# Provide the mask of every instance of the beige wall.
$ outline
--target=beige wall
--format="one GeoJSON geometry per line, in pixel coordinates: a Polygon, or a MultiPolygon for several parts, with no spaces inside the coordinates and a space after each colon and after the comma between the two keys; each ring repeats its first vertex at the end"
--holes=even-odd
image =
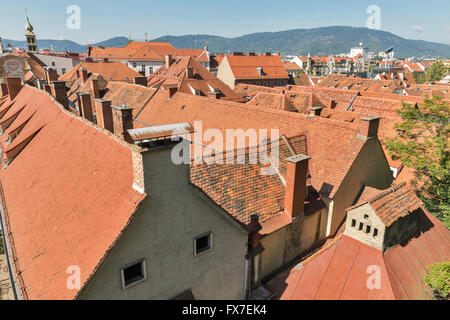
{"type": "Polygon", "coordinates": [[[365,204],[354,209],[348,211],[346,223],[345,230],[344,234],[379,250],[383,250],[383,246],[385,231],[385,226],[381,220],[374,211],[369,204],[365,204]],[[374,228],[378,229],[378,234],[374,237],[374,228]],[[366,226],[370,226],[370,233],[367,233],[366,226]],[[355,220],[355,226],[352,226],[352,220],[355,220]],[[362,224],[362,228],[360,231],[360,224],[362,224]]]}
{"type": "Polygon", "coordinates": [[[226,55],[221,62],[218,68],[217,77],[219,79],[226,84],[232,89],[236,88],[235,87],[235,78],[228,61],[226,55]]]}
{"type": "Polygon", "coordinates": [[[81,294],[80,299],[169,299],[191,288],[196,299],[242,299],[244,294],[244,258],[247,252],[247,233],[235,222],[189,182],[189,165],[174,165],[171,161],[169,147],[146,151],[143,155],[145,188],[148,195],[135,217],[118,242],[106,258],[104,263],[81,294]],[[147,270],[147,280],[125,290],[121,289],[121,279],[120,270],[124,265],[145,257],[147,270]],[[194,237],[212,231],[212,251],[194,257],[194,237]]]}
{"type": "Polygon", "coordinates": [[[364,185],[384,190],[389,187],[393,181],[393,176],[379,140],[375,138],[367,140],[367,141],[361,150],[355,161],[348,172],[339,189],[335,194],[332,200],[332,209],[329,208],[327,227],[327,235],[334,235],[346,217],[346,209],[352,206],[355,202],[361,190],[364,185]]]}
{"type": "Polygon", "coordinates": [[[307,216],[302,216],[293,220],[292,224],[278,230],[268,235],[261,239],[261,243],[265,249],[261,255],[261,277],[265,278],[292,261],[299,256],[309,250],[321,240],[320,235],[321,223],[325,210],[322,210],[307,216]]]}

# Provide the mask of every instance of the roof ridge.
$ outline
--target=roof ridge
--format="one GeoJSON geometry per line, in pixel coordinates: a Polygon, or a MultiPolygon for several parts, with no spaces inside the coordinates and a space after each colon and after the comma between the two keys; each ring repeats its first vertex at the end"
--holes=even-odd
{"type": "MultiPolygon", "coordinates": [[[[296,112],[287,111],[270,108],[263,108],[259,106],[255,106],[237,102],[226,100],[220,100],[220,103],[231,105],[238,108],[245,109],[249,109],[269,113],[281,114],[288,117],[297,119],[301,118],[307,121],[313,121],[342,128],[351,131],[355,131],[355,138],[356,136],[356,128],[354,128],[354,123],[346,122],[334,119],[330,119],[321,117],[308,117],[307,115],[296,112]]],[[[189,94],[182,92],[177,92],[176,95],[181,96],[187,97],[193,99],[204,101],[205,97],[197,96],[189,94]]]]}

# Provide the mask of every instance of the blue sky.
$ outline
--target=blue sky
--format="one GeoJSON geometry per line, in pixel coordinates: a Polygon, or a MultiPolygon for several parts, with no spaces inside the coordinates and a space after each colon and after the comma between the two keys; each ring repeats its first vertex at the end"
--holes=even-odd
{"type": "Polygon", "coordinates": [[[381,13],[381,29],[409,39],[419,39],[450,44],[450,0],[430,0],[426,1],[412,0],[323,0],[319,1],[303,0],[282,1],[266,0],[169,0],[131,0],[127,1],[117,0],[39,0],[0,0],[0,37],[18,40],[24,39],[25,12],[23,8],[28,7],[29,16],[39,39],[70,39],[83,44],[101,41],[116,36],[127,36],[129,31],[134,39],[143,39],[146,31],[150,40],[163,35],[208,34],[232,37],[255,32],[270,31],[338,25],[365,27],[369,16],[365,11],[370,4],[379,6],[381,13]],[[73,30],[67,29],[66,22],[69,16],[66,12],[68,5],[78,5],[81,10],[81,28],[73,30]]]}

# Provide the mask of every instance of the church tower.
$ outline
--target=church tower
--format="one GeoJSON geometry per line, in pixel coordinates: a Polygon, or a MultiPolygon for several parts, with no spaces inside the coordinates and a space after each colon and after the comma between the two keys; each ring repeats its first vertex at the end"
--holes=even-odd
{"type": "Polygon", "coordinates": [[[25,27],[26,31],[26,36],[27,48],[27,52],[36,53],[38,52],[37,44],[36,40],[36,36],[34,32],[33,33],[33,28],[29,20],[28,15],[27,18],[27,22],[25,27]]]}

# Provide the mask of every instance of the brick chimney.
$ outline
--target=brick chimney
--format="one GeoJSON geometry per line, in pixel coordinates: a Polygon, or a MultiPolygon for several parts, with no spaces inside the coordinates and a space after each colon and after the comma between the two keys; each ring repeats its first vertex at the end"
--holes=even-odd
{"type": "Polygon", "coordinates": [[[0,96],[3,96],[8,94],[8,88],[7,83],[0,83],[0,96]]]}
{"type": "Polygon", "coordinates": [[[308,162],[311,157],[304,155],[298,155],[286,158],[286,166],[287,164],[286,173],[285,200],[285,209],[288,214],[293,218],[302,215],[304,211],[304,204],[306,192],[306,184],[308,168],[308,162]]]}
{"type": "Polygon", "coordinates": [[[132,112],[133,108],[124,105],[120,106],[112,106],[113,118],[114,134],[115,134],[130,143],[133,143],[133,141],[127,130],[133,129],[133,123],[132,112]]]}
{"type": "Polygon", "coordinates": [[[57,81],[58,79],[57,71],[56,70],[51,68],[52,67],[49,67],[45,68],[45,78],[48,84],[50,84],[54,81],[57,81]]]}
{"type": "Polygon", "coordinates": [[[320,116],[323,109],[323,107],[318,106],[314,106],[310,108],[311,113],[309,114],[314,114],[316,116],[320,116]]]}
{"type": "Polygon", "coordinates": [[[85,59],[85,63],[86,62],[92,63],[93,62],[93,58],[91,57],[86,57],[85,59]]]}
{"type": "Polygon", "coordinates": [[[77,93],[78,97],[80,116],[92,122],[94,122],[92,107],[91,100],[91,95],[88,93],[81,92],[77,93]]]}
{"type": "Polygon", "coordinates": [[[271,52],[267,52],[266,51],[265,56],[271,56],[272,55],[271,52]]]}
{"type": "Polygon", "coordinates": [[[254,52],[250,52],[249,51],[248,56],[256,56],[256,53],[254,52]]]}
{"type": "Polygon", "coordinates": [[[189,79],[193,79],[194,71],[192,67],[187,67],[186,70],[186,78],[189,79]]]}
{"type": "Polygon", "coordinates": [[[97,125],[113,133],[114,133],[114,127],[112,113],[111,101],[110,100],[100,99],[94,99],[96,113],[97,125]]]}
{"type": "Polygon", "coordinates": [[[378,132],[379,124],[381,117],[377,116],[369,116],[360,119],[360,127],[358,135],[357,133],[357,138],[359,139],[366,140],[375,137],[377,137],[378,132]]]}
{"type": "Polygon", "coordinates": [[[52,91],[52,95],[56,100],[57,101],[63,105],[65,109],[69,110],[69,102],[67,99],[67,94],[66,83],[63,81],[53,81],[51,87],[52,91]]]}
{"type": "Polygon", "coordinates": [[[172,55],[165,55],[165,65],[166,69],[169,69],[173,62],[173,60],[172,55]]]}
{"type": "Polygon", "coordinates": [[[335,109],[336,105],[337,107],[337,102],[333,99],[331,99],[328,105],[328,108],[331,109],[335,109]]]}
{"type": "Polygon", "coordinates": [[[135,76],[133,79],[133,83],[137,85],[147,86],[147,77],[143,76],[135,76]]]}
{"type": "Polygon", "coordinates": [[[170,99],[178,90],[177,86],[175,85],[163,85],[163,92],[165,92],[166,98],[166,99],[170,99]]]}
{"type": "Polygon", "coordinates": [[[80,68],[79,71],[80,77],[83,84],[88,80],[88,71],[84,68],[80,68]]]}
{"type": "Polygon", "coordinates": [[[11,100],[13,100],[17,95],[21,89],[22,87],[22,82],[20,78],[16,77],[8,77],[7,79],[6,77],[7,89],[11,100]]]}
{"type": "Polygon", "coordinates": [[[98,79],[91,79],[90,82],[90,92],[94,100],[95,99],[100,98],[99,90],[98,85],[98,79]]]}
{"type": "Polygon", "coordinates": [[[42,89],[51,95],[52,95],[52,93],[51,86],[48,84],[43,84],[42,87],[42,89]]]}
{"type": "Polygon", "coordinates": [[[262,228],[261,224],[259,222],[259,215],[257,214],[253,214],[250,221],[246,226],[247,231],[249,232],[248,236],[248,240],[249,252],[251,254],[259,247],[260,241],[260,237],[258,233],[262,228]]]}

